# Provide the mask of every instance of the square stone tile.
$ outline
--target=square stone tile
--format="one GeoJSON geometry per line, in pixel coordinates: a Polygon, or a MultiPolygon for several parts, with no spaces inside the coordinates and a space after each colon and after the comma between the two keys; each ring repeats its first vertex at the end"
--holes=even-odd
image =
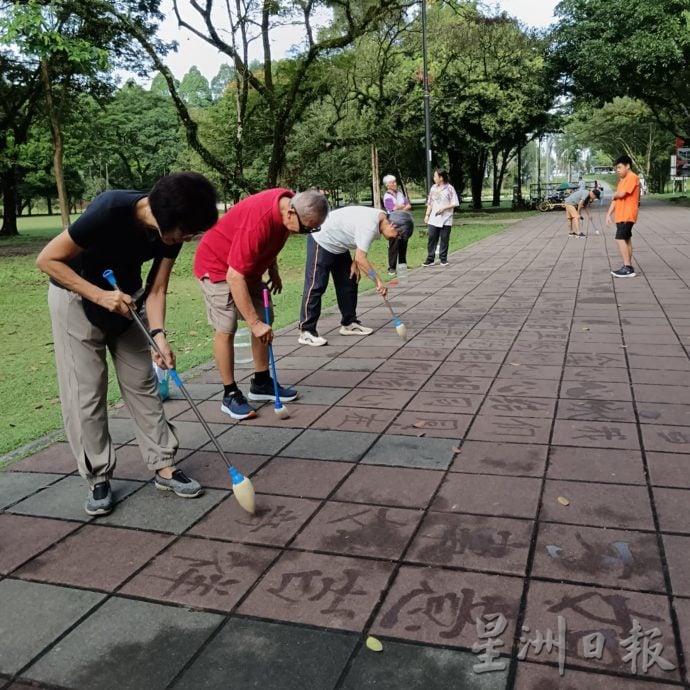
{"type": "Polygon", "coordinates": [[[171,536],[155,533],[87,525],[16,571],[17,576],[25,579],[70,585],[106,591],[112,591],[171,542],[171,536]]]}
{"type": "Polygon", "coordinates": [[[452,688],[470,688],[474,690],[503,690],[506,686],[508,663],[505,661],[505,670],[478,675],[472,668],[479,663],[477,656],[470,652],[457,649],[447,649],[388,640],[384,640],[384,654],[374,655],[363,646],[358,650],[342,686],[343,690],[362,690],[366,688],[376,688],[382,690],[448,690],[452,688]]]}
{"type": "Polygon", "coordinates": [[[77,464],[69,444],[65,442],[57,442],[29,456],[11,464],[7,469],[18,472],[29,472],[70,474],[77,471],[77,464]]]}
{"type": "MultiPolygon", "coordinates": [[[[632,676],[631,663],[624,660],[627,650],[620,643],[631,636],[634,619],[638,621],[643,632],[658,627],[662,635],[655,641],[663,644],[662,656],[677,668],[678,662],[676,656],[668,600],[666,596],[611,589],[532,581],[529,588],[524,624],[529,629],[525,637],[533,640],[537,631],[552,630],[558,640],[558,616],[562,617],[567,628],[566,639],[567,652],[566,659],[570,664],[632,676]],[[600,632],[604,643],[601,659],[585,658],[582,636],[600,632]]],[[[646,676],[668,680],[679,681],[678,670],[667,673],[660,670],[658,666],[653,666],[647,671],[646,676]]],[[[542,662],[558,660],[558,652],[555,648],[551,654],[542,653],[536,656],[531,648],[526,656],[528,660],[542,662]]]]}
{"type": "MultiPolygon", "coordinates": [[[[301,433],[299,429],[280,427],[276,428],[261,426],[251,426],[237,424],[217,439],[224,452],[228,453],[240,453],[260,455],[273,455],[277,453],[301,433]]],[[[213,451],[216,447],[209,443],[204,446],[202,450],[213,451]]]]}
{"type": "Polygon", "coordinates": [[[627,372],[618,367],[608,367],[566,366],[563,371],[563,382],[577,382],[581,381],[598,382],[610,382],[614,383],[627,382],[627,372]]]}
{"type": "Polygon", "coordinates": [[[490,351],[491,350],[481,351],[481,348],[475,349],[470,349],[459,346],[448,355],[447,361],[459,362],[471,364],[474,363],[501,363],[505,356],[505,345],[502,345],[498,350],[490,351]]]}
{"type": "Polygon", "coordinates": [[[473,418],[469,415],[461,415],[453,413],[410,411],[404,411],[399,414],[390,428],[390,433],[422,437],[421,436],[442,438],[459,439],[463,437],[473,418]]]}
{"type": "Polygon", "coordinates": [[[464,395],[484,395],[494,380],[490,378],[469,376],[456,374],[457,375],[438,373],[429,378],[422,390],[424,392],[436,392],[441,394],[464,395]]]}
{"type": "Polygon", "coordinates": [[[639,442],[637,425],[631,423],[617,422],[607,422],[583,421],[556,419],[554,425],[552,440],[553,444],[581,447],[586,447],[620,449],[629,449],[639,452],[639,442]]]}
{"type": "Polygon", "coordinates": [[[607,482],[622,484],[635,484],[644,485],[646,482],[641,453],[637,451],[552,446],[549,458],[549,466],[547,475],[549,479],[562,479],[578,481],[584,479],[594,482],[607,482]]]}
{"type": "Polygon", "coordinates": [[[690,405],[690,388],[682,386],[671,386],[647,384],[639,384],[635,383],[634,388],[636,401],[639,403],[663,403],[672,402],[676,404],[686,405],[690,405]]]}
{"type": "Polygon", "coordinates": [[[675,596],[690,596],[690,551],[688,550],[690,546],[690,537],[686,536],[663,534],[663,540],[666,560],[668,564],[672,591],[675,596]]]}
{"type": "Polygon", "coordinates": [[[431,506],[431,510],[445,512],[455,512],[534,519],[537,509],[541,481],[535,478],[519,477],[505,477],[493,475],[454,474],[448,474],[431,506]]]}
{"type": "MultiPolygon", "coordinates": [[[[690,599],[685,599],[674,597],[672,600],[672,605],[677,615],[682,647],[685,653],[690,646],[690,599]]],[[[686,669],[686,684],[690,674],[686,669]]]]}
{"type": "Polygon", "coordinates": [[[563,381],[560,392],[560,397],[566,399],[589,400],[628,401],[632,400],[631,390],[629,384],[625,382],[619,382],[573,381],[563,381]]]}
{"type": "Polygon", "coordinates": [[[398,390],[363,388],[357,388],[340,400],[336,405],[340,406],[388,409],[398,410],[403,409],[406,404],[414,395],[413,391],[409,390],[398,390]]]}
{"type": "Polygon", "coordinates": [[[2,601],[2,614],[0,625],[0,673],[11,675],[16,673],[103,599],[104,595],[99,593],[9,579],[0,580],[0,601],[2,601]]]}
{"type": "Polygon", "coordinates": [[[289,413],[288,419],[282,419],[276,415],[273,403],[269,403],[262,408],[257,418],[241,422],[242,426],[251,427],[266,427],[266,426],[283,428],[290,427],[301,429],[305,429],[309,426],[329,409],[328,405],[300,404],[298,400],[285,405],[289,413]]]}
{"type": "Polygon", "coordinates": [[[333,359],[326,364],[323,368],[324,370],[347,371],[366,371],[370,372],[375,370],[386,360],[381,358],[371,358],[345,357],[341,356],[333,359]]]}
{"type": "Polygon", "coordinates": [[[339,431],[359,431],[380,433],[385,430],[397,414],[397,410],[376,409],[357,407],[349,407],[337,405],[331,408],[310,426],[314,429],[329,429],[339,431]]]}
{"type": "MultiPolygon", "coordinates": [[[[67,476],[37,494],[30,496],[10,509],[14,513],[70,520],[87,521],[93,519],[83,511],[88,493],[88,484],[79,476],[67,476]]],[[[119,504],[128,496],[142,487],[142,483],[133,481],[113,480],[111,486],[115,503],[119,504]]]]}
{"type": "Polygon", "coordinates": [[[541,477],[544,473],[548,446],[517,443],[502,443],[479,441],[464,441],[450,468],[450,472],[461,472],[483,474],[512,475],[541,477]]]}
{"type": "Polygon", "coordinates": [[[551,418],[545,418],[510,416],[497,416],[480,414],[476,416],[474,422],[466,436],[469,441],[495,441],[505,443],[517,443],[544,444],[548,443],[552,422],[551,418]]]}
{"type": "Polygon", "coordinates": [[[6,508],[50,485],[58,482],[61,476],[54,474],[49,474],[34,472],[29,473],[9,472],[5,471],[0,473],[0,509],[6,508]]]}
{"type": "Polygon", "coordinates": [[[638,413],[641,424],[655,424],[670,425],[690,427],[690,405],[663,404],[661,403],[638,403],[638,413]]]}
{"type": "Polygon", "coordinates": [[[452,348],[448,347],[415,347],[413,343],[407,343],[394,354],[392,355],[391,359],[419,360],[430,361],[441,361],[450,353],[452,348]]]}
{"type": "MultiPolygon", "coordinates": [[[[143,458],[138,445],[124,445],[116,448],[116,466],[113,476],[118,479],[147,482],[154,478],[154,472],[148,469],[143,458]]],[[[180,451],[180,456],[184,456],[187,451],[180,451]]]]}
{"type": "Polygon", "coordinates": [[[277,494],[295,496],[303,498],[326,498],[346,475],[352,470],[352,466],[346,463],[279,457],[273,459],[257,473],[253,479],[255,490],[262,494],[277,494]]]}
{"type": "Polygon", "coordinates": [[[240,614],[300,623],[316,626],[361,632],[386,586],[394,567],[392,563],[338,556],[298,552],[285,552],[269,570],[237,610],[240,614]]]}
{"type": "Polygon", "coordinates": [[[629,360],[631,369],[642,369],[672,371],[690,371],[690,360],[686,357],[665,357],[643,356],[629,355],[629,360]]]}
{"type": "Polygon", "coordinates": [[[135,428],[131,418],[116,418],[110,417],[108,423],[109,433],[114,444],[123,444],[135,441],[135,428]]]}
{"type": "Polygon", "coordinates": [[[368,465],[358,465],[340,487],[333,498],[336,500],[370,504],[387,505],[414,508],[426,508],[443,477],[443,472],[437,471],[368,465]]]}
{"type": "Polygon", "coordinates": [[[221,623],[223,618],[219,615],[149,602],[113,597],[71,632],[54,648],[26,671],[23,675],[27,679],[74,688],[99,688],[103,690],[121,690],[125,688],[166,688],[221,623]]]}
{"type": "Polygon", "coordinates": [[[300,397],[291,404],[310,405],[324,405],[329,406],[335,403],[351,391],[353,384],[349,387],[340,387],[320,385],[307,386],[305,385],[300,385],[299,390],[300,397]]]}
{"type": "Polygon", "coordinates": [[[553,418],[556,401],[552,398],[532,398],[520,396],[494,395],[488,395],[482,407],[482,412],[487,415],[496,416],[528,417],[553,418]]]}
{"type": "Polygon", "coordinates": [[[371,634],[411,640],[427,644],[470,648],[478,640],[475,622],[478,617],[493,614],[503,614],[509,623],[502,637],[506,640],[511,640],[514,632],[522,588],[521,578],[444,570],[440,568],[402,566],[398,572],[395,580],[390,588],[371,628],[371,634]]]}
{"type": "MultiPolygon", "coordinates": [[[[208,443],[210,439],[207,433],[199,421],[176,421],[173,424],[175,428],[175,432],[179,440],[180,448],[189,449],[198,449],[208,443]]],[[[225,422],[221,424],[209,423],[209,427],[216,437],[221,438],[221,434],[227,431],[229,424],[225,422]]]]}
{"type": "Polygon", "coordinates": [[[331,552],[343,555],[376,557],[392,560],[399,559],[423,515],[420,511],[397,508],[347,503],[331,502],[325,504],[314,518],[297,537],[293,546],[300,549],[331,552]]]}
{"type": "Polygon", "coordinates": [[[402,374],[393,374],[386,372],[381,372],[377,371],[371,374],[364,380],[359,383],[358,388],[363,389],[370,388],[374,389],[395,390],[402,390],[417,391],[424,385],[429,377],[426,373],[413,373],[409,372],[402,374]]]}
{"type": "Polygon", "coordinates": [[[0,575],[8,574],[20,565],[79,527],[78,523],[2,513],[0,517],[0,575]]]}
{"type": "Polygon", "coordinates": [[[369,372],[363,371],[347,371],[319,370],[304,378],[300,383],[300,392],[303,386],[311,387],[318,386],[348,388],[352,388],[358,385],[361,381],[369,376],[369,372]]]}
{"type": "Polygon", "coordinates": [[[333,460],[349,462],[356,462],[361,459],[367,450],[378,437],[378,434],[374,433],[308,429],[297,438],[282,452],[282,456],[315,459],[333,460]]]}
{"type": "Polygon", "coordinates": [[[167,602],[176,602],[192,609],[211,609],[221,611],[230,611],[276,557],[279,553],[274,549],[202,539],[182,537],[153,560],[121,589],[120,593],[167,602]]]}
{"type": "Polygon", "coordinates": [[[562,366],[546,365],[542,365],[538,363],[525,363],[513,362],[503,365],[500,369],[498,376],[502,379],[509,379],[514,378],[522,380],[525,379],[535,379],[560,380],[563,370],[562,366]]]}
{"type": "Polygon", "coordinates": [[[420,392],[412,398],[406,407],[407,410],[424,411],[437,410],[444,413],[475,414],[481,405],[483,400],[483,395],[466,395],[450,393],[424,392],[420,392]]]}
{"type": "Polygon", "coordinates": [[[452,460],[457,442],[450,439],[415,437],[400,435],[387,435],[381,437],[360,461],[365,464],[387,465],[425,469],[446,469],[452,460]]]}
{"type": "MultiPolygon", "coordinates": [[[[195,451],[181,462],[177,464],[185,473],[201,483],[206,488],[220,489],[226,491],[232,488],[232,483],[227,467],[220,454],[216,451],[195,451]]],[[[269,457],[264,455],[252,455],[232,453],[225,456],[245,476],[253,476],[257,470],[269,461],[269,457]]]]}
{"type": "Polygon", "coordinates": [[[647,450],[654,451],[690,454],[690,426],[683,427],[677,426],[665,426],[646,424],[641,425],[644,446],[647,450]]]}
{"type": "Polygon", "coordinates": [[[690,513],[688,509],[690,498],[690,491],[685,489],[665,488],[654,487],[653,491],[655,504],[659,521],[660,529],[665,532],[678,532],[686,534],[690,534],[690,513]]]}
{"type": "Polygon", "coordinates": [[[664,486],[678,488],[686,488],[690,489],[690,454],[680,454],[648,452],[646,455],[651,483],[656,486],[664,486]]]}
{"type": "Polygon", "coordinates": [[[547,480],[544,488],[541,517],[543,521],[588,525],[610,528],[653,530],[654,527],[649,499],[646,487],[639,486],[592,483],[588,482],[569,482],[557,480],[547,480]],[[563,497],[571,501],[566,507],[558,502],[558,497],[563,497]]]}
{"type": "Polygon", "coordinates": [[[627,402],[604,400],[558,399],[557,417],[563,419],[605,422],[629,422],[635,419],[635,412],[631,402],[627,402]]]}
{"type": "Polygon", "coordinates": [[[264,495],[258,495],[256,502],[256,511],[254,515],[247,514],[231,496],[226,499],[191,529],[190,534],[216,539],[282,547],[286,545],[319,507],[318,501],[287,497],[264,495]]]}
{"type": "Polygon", "coordinates": [[[425,518],[404,560],[421,564],[454,567],[524,576],[533,528],[531,521],[472,515],[461,515],[437,513],[428,513],[425,518]]]}
{"type": "Polygon", "coordinates": [[[300,626],[247,619],[231,618],[175,684],[177,690],[193,690],[219,688],[245,688],[283,689],[296,688],[319,690],[334,687],[358,640],[355,635],[332,631],[312,629],[300,626]]]}
{"type": "Polygon", "coordinates": [[[666,590],[656,534],[626,531],[604,528],[577,527],[555,524],[540,524],[539,533],[531,573],[532,577],[574,581],[624,589],[637,589],[665,593],[666,590]]]}
{"type": "Polygon", "coordinates": [[[98,518],[99,524],[180,534],[186,530],[226,496],[229,491],[206,489],[202,495],[193,499],[184,499],[176,496],[171,492],[164,492],[156,489],[152,484],[148,484],[142,490],[131,496],[116,507],[112,514],[98,518]]]}

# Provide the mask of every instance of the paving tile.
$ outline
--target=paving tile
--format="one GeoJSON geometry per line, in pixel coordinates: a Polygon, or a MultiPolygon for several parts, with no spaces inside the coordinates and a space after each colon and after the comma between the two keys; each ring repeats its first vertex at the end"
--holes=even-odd
{"type": "Polygon", "coordinates": [[[300,385],[299,391],[301,396],[294,402],[303,405],[316,405],[329,406],[335,403],[351,391],[352,387],[342,387],[318,385],[308,386],[304,385],[300,385]]]}
{"type": "Polygon", "coordinates": [[[310,518],[320,505],[318,501],[289,497],[262,495],[257,497],[255,515],[248,515],[231,496],[226,499],[192,528],[189,533],[204,537],[263,545],[284,547],[310,518]]]}
{"type": "MultiPolygon", "coordinates": [[[[269,428],[261,426],[255,426],[235,425],[217,439],[224,452],[264,455],[273,455],[277,453],[301,433],[300,429],[288,428],[269,428]]],[[[202,448],[206,451],[214,450],[215,446],[209,443],[202,448]]]]}
{"type": "Polygon", "coordinates": [[[70,474],[76,471],[77,464],[68,442],[57,442],[23,459],[13,463],[6,469],[16,472],[30,472],[47,473],[70,474]]]}
{"type": "Polygon", "coordinates": [[[690,454],[677,454],[648,452],[646,455],[651,483],[656,486],[664,486],[678,488],[686,488],[690,489],[690,454]]]}
{"type": "Polygon", "coordinates": [[[400,360],[388,359],[376,369],[376,373],[388,373],[402,375],[409,374],[425,374],[429,376],[437,370],[441,365],[441,361],[424,361],[400,360]]]}
{"type": "Polygon", "coordinates": [[[294,457],[315,459],[334,460],[349,462],[356,462],[360,460],[370,446],[379,436],[375,433],[339,431],[313,429],[308,429],[283,450],[282,455],[288,457],[294,457]]]}
{"type": "Polygon", "coordinates": [[[430,392],[420,392],[411,399],[406,408],[409,410],[422,411],[437,410],[448,413],[473,414],[478,410],[482,403],[483,399],[483,395],[468,395],[430,392]]]}
{"type": "Polygon", "coordinates": [[[458,439],[464,436],[473,418],[469,415],[462,415],[451,413],[433,412],[407,411],[400,413],[390,428],[390,433],[406,435],[458,439]]]}
{"type": "MultiPolygon", "coordinates": [[[[209,437],[202,424],[198,421],[176,421],[173,423],[175,428],[175,432],[179,440],[180,448],[187,449],[199,449],[209,442],[209,437]]],[[[209,427],[215,436],[220,439],[228,429],[228,423],[224,421],[223,424],[209,423],[209,427]]]]}
{"type": "Polygon", "coordinates": [[[556,398],[558,393],[558,388],[559,382],[556,380],[532,380],[527,378],[518,380],[513,378],[498,378],[494,380],[490,390],[491,395],[514,397],[539,398],[556,398]]]}
{"type": "Polygon", "coordinates": [[[563,370],[562,366],[548,365],[542,365],[538,363],[509,363],[502,366],[497,376],[503,379],[510,379],[514,378],[521,379],[535,379],[560,380],[563,370]]]}
{"type": "Polygon", "coordinates": [[[552,398],[532,398],[519,396],[499,395],[488,395],[481,409],[484,414],[496,416],[530,417],[549,418],[553,418],[556,401],[552,398]]]}
{"type": "Polygon", "coordinates": [[[563,370],[563,379],[564,383],[574,381],[605,382],[618,383],[623,382],[627,383],[628,379],[627,371],[617,367],[608,367],[566,366],[563,370]]]}
{"type": "Polygon", "coordinates": [[[387,409],[401,410],[414,395],[413,391],[407,390],[395,390],[363,388],[359,388],[354,390],[340,400],[336,405],[340,406],[387,409]]]}
{"type": "Polygon", "coordinates": [[[325,504],[314,518],[297,537],[293,546],[300,549],[331,552],[343,555],[376,557],[394,560],[398,559],[407,545],[422,516],[421,511],[350,503],[330,502],[325,504]]]}
{"type": "Polygon", "coordinates": [[[283,419],[277,416],[273,404],[269,403],[262,408],[257,418],[241,422],[242,426],[249,427],[272,427],[305,429],[321,416],[325,412],[330,408],[326,405],[306,404],[300,404],[298,400],[284,406],[288,409],[289,415],[287,419],[283,419]]]}
{"type": "Polygon", "coordinates": [[[369,372],[349,371],[319,370],[304,378],[300,383],[300,388],[305,385],[310,387],[319,386],[350,388],[357,386],[362,380],[369,376],[369,372]]]}
{"type": "Polygon", "coordinates": [[[361,647],[355,657],[342,686],[343,690],[361,690],[365,688],[376,688],[380,690],[448,690],[452,688],[471,688],[475,690],[503,690],[506,686],[508,663],[504,661],[506,670],[483,674],[474,672],[473,667],[479,663],[479,659],[471,652],[384,640],[384,654],[376,655],[361,647]]]}
{"type": "Polygon", "coordinates": [[[683,426],[690,427],[690,405],[663,404],[661,403],[638,403],[638,410],[639,420],[641,424],[657,424],[683,426]]]}
{"type": "Polygon", "coordinates": [[[506,477],[491,475],[456,474],[448,474],[431,506],[432,511],[455,512],[533,519],[536,515],[540,488],[540,480],[535,478],[517,477],[506,477]]]}
{"type": "Polygon", "coordinates": [[[170,492],[159,491],[150,483],[140,491],[126,499],[109,515],[97,518],[99,524],[150,530],[179,534],[185,531],[227,495],[228,491],[206,489],[202,495],[192,499],[183,499],[170,492]]]}
{"type": "Polygon", "coordinates": [[[443,473],[438,471],[368,465],[358,465],[341,486],[333,497],[336,500],[370,504],[387,505],[414,508],[426,508],[443,477],[443,473]]]}
{"type": "Polygon", "coordinates": [[[454,453],[453,448],[457,446],[458,441],[448,439],[405,436],[406,435],[387,435],[381,437],[364,456],[360,462],[367,464],[388,465],[426,469],[446,469],[452,460],[454,453]]]}
{"type": "MultiPolygon", "coordinates": [[[[591,352],[587,353],[579,352],[569,352],[565,359],[566,366],[581,367],[608,368],[625,368],[628,366],[621,349],[620,353],[615,354],[611,354],[591,352]]],[[[625,375],[621,371],[621,381],[625,375]]]]}
{"type": "Polygon", "coordinates": [[[483,571],[520,575],[524,577],[533,527],[532,521],[473,515],[452,515],[440,513],[429,513],[424,519],[405,557],[406,561],[428,565],[451,566],[483,571]]]}
{"type": "MultiPolygon", "coordinates": [[[[116,448],[116,465],[113,477],[120,479],[142,481],[147,482],[154,478],[154,472],[148,469],[143,458],[138,445],[124,445],[116,448]]],[[[180,451],[181,455],[189,451],[180,451]]]]}
{"type": "Polygon", "coordinates": [[[654,487],[653,491],[655,504],[658,517],[660,530],[664,532],[678,532],[686,534],[690,534],[690,514],[687,509],[690,499],[690,491],[685,489],[665,488],[654,487]]]}
{"type": "Polygon", "coordinates": [[[470,648],[478,640],[475,622],[478,617],[494,614],[503,614],[508,622],[503,638],[511,640],[514,631],[522,587],[522,580],[518,578],[467,572],[448,571],[438,568],[403,566],[398,572],[395,580],[389,590],[371,628],[371,634],[417,641],[421,643],[470,648]]]}
{"type": "Polygon", "coordinates": [[[16,673],[102,600],[105,596],[99,593],[9,579],[5,579],[0,582],[0,601],[2,601],[2,616],[0,620],[0,659],[0,673],[11,675],[16,673]]]}
{"type": "Polygon", "coordinates": [[[531,577],[573,581],[625,589],[636,589],[665,593],[666,589],[656,534],[602,528],[578,527],[547,523],[540,525],[531,573],[531,577]]]}
{"type": "Polygon", "coordinates": [[[451,394],[455,396],[462,395],[483,395],[489,388],[492,382],[492,378],[469,376],[456,374],[456,375],[437,373],[429,378],[427,382],[422,389],[423,392],[436,392],[444,395],[451,394]]]}
{"type": "Polygon", "coordinates": [[[676,404],[686,405],[690,405],[690,387],[643,384],[634,384],[635,397],[638,403],[666,403],[670,401],[676,404]]]}
{"type": "Polygon", "coordinates": [[[668,565],[671,583],[671,588],[674,595],[679,596],[690,596],[690,551],[687,550],[690,546],[690,536],[685,536],[664,534],[663,539],[665,554],[668,565]]]}
{"type": "Polygon", "coordinates": [[[305,498],[326,498],[346,475],[352,470],[352,466],[346,463],[279,457],[272,460],[259,471],[253,478],[255,489],[260,494],[277,494],[295,496],[305,498]]]}
{"type": "Polygon", "coordinates": [[[35,472],[29,473],[5,472],[0,473],[0,510],[20,501],[46,487],[56,482],[60,479],[59,475],[35,472]]]}
{"type": "Polygon", "coordinates": [[[194,609],[209,609],[221,611],[230,611],[276,557],[279,553],[273,549],[211,540],[183,537],[155,558],[121,589],[118,593],[168,602],[175,602],[194,609]]]}
{"type": "Polygon", "coordinates": [[[227,687],[246,688],[322,690],[334,687],[352,652],[358,639],[355,635],[325,630],[316,630],[300,626],[232,617],[175,684],[176,690],[210,690],[227,687]]]}
{"type": "Polygon", "coordinates": [[[474,422],[466,436],[467,440],[478,441],[496,441],[504,443],[519,443],[542,444],[548,443],[552,420],[548,418],[484,415],[476,415],[474,422]]]}
{"type": "Polygon", "coordinates": [[[571,482],[556,480],[546,480],[542,501],[541,519],[545,521],[596,526],[611,528],[653,530],[654,526],[649,499],[646,487],[626,485],[604,484],[585,482],[571,482]],[[571,501],[566,507],[558,502],[558,497],[563,497],[571,501]]]}
{"type": "Polygon", "coordinates": [[[557,418],[575,420],[594,421],[629,422],[635,419],[635,411],[631,402],[591,399],[593,400],[571,399],[558,399],[557,418]]]}
{"type": "MultiPolygon", "coordinates": [[[[177,464],[184,472],[198,481],[206,488],[213,488],[227,491],[232,485],[225,463],[218,451],[196,451],[177,464]]],[[[269,457],[264,455],[253,455],[233,453],[225,456],[244,476],[253,476],[257,470],[269,461],[269,457]]]]}
{"type": "Polygon", "coordinates": [[[597,673],[589,673],[572,669],[566,664],[563,675],[559,675],[559,668],[543,664],[520,662],[518,666],[517,674],[513,690],[583,690],[602,686],[609,690],[671,690],[679,686],[665,683],[650,682],[643,680],[636,681],[629,677],[619,677],[597,673]]]}
{"type": "Polygon", "coordinates": [[[53,649],[25,672],[23,676],[29,679],[75,688],[100,688],[104,690],[120,690],[124,688],[166,688],[223,620],[219,615],[153,603],[113,597],[70,633],[53,649]]]}
{"type": "Polygon", "coordinates": [[[503,346],[496,351],[481,351],[481,348],[475,349],[460,348],[459,346],[448,355],[447,362],[479,363],[501,363],[505,356],[505,346],[503,346]]]}
{"type": "Polygon", "coordinates": [[[147,532],[88,525],[26,564],[15,573],[18,578],[63,584],[106,591],[112,591],[161,550],[171,541],[171,536],[147,532]]]}
{"type": "Polygon", "coordinates": [[[629,361],[631,369],[643,369],[673,371],[690,371],[690,360],[686,357],[666,357],[644,356],[629,355],[629,361]]]}
{"type": "MultiPolygon", "coordinates": [[[[196,401],[202,401],[219,394],[219,385],[215,383],[199,383],[195,381],[183,381],[185,387],[192,398],[196,401]]],[[[180,390],[175,385],[170,385],[170,399],[174,400],[185,399],[180,390]]]]}
{"type": "Polygon", "coordinates": [[[237,610],[241,614],[307,624],[323,627],[361,632],[386,586],[394,567],[392,563],[338,556],[299,552],[285,552],[270,569],[237,610]]]}
{"type": "Polygon", "coordinates": [[[120,419],[110,417],[108,423],[109,433],[114,444],[123,444],[135,441],[135,428],[131,419],[127,418],[120,419]]]}
{"type": "Polygon", "coordinates": [[[566,447],[552,446],[549,457],[549,465],[547,475],[548,479],[584,480],[595,482],[644,485],[646,480],[640,451],[616,450],[609,449],[566,447]]]}
{"type": "Polygon", "coordinates": [[[570,420],[556,419],[554,425],[552,443],[559,445],[586,447],[639,450],[639,440],[637,427],[634,423],[614,422],[605,422],[570,420]]]}
{"type": "MultiPolygon", "coordinates": [[[[676,613],[678,621],[678,625],[683,649],[688,650],[690,643],[690,600],[674,597],[672,601],[672,605],[676,613]]],[[[690,672],[686,670],[686,684],[690,676],[690,672]]]]}
{"type": "Polygon", "coordinates": [[[0,575],[8,574],[23,563],[61,539],[79,527],[78,523],[5,513],[0,515],[0,575]]]}
{"type": "Polygon", "coordinates": [[[394,374],[376,371],[359,383],[359,389],[365,389],[370,388],[375,389],[402,390],[417,391],[425,384],[429,376],[423,373],[416,374],[407,372],[403,374],[394,374]]]}
{"type": "Polygon", "coordinates": [[[644,446],[646,450],[653,451],[690,454],[690,426],[680,427],[645,424],[641,426],[644,446]]]}
{"type": "Polygon", "coordinates": [[[368,358],[346,357],[337,357],[324,365],[323,370],[348,371],[374,371],[386,360],[381,358],[368,358]]]}
{"type": "MultiPolygon", "coordinates": [[[[566,639],[567,650],[566,659],[570,664],[627,675],[633,675],[630,662],[624,660],[628,650],[619,643],[630,637],[633,629],[633,619],[637,620],[643,632],[658,627],[662,635],[655,641],[663,643],[662,657],[677,668],[677,663],[668,600],[665,596],[597,587],[589,587],[532,581],[529,589],[524,622],[528,639],[533,640],[538,630],[544,633],[550,629],[558,640],[558,616],[562,617],[567,628],[566,639]],[[585,657],[582,636],[599,633],[603,642],[601,659],[585,657]]],[[[677,670],[666,673],[657,667],[651,667],[645,676],[673,681],[679,681],[679,674],[677,670]]],[[[558,652],[555,648],[551,654],[535,655],[532,647],[528,652],[527,659],[533,661],[558,661],[558,652]]]]}
{"type": "MultiPolygon", "coordinates": [[[[366,345],[361,341],[352,345],[351,347],[345,348],[344,356],[348,357],[382,359],[388,358],[395,354],[403,346],[403,341],[398,338],[395,344],[387,345],[366,345]]],[[[374,342],[378,342],[378,333],[377,338],[374,342]]]]}
{"type": "MultiPolygon", "coordinates": [[[[88,485],[80,476],[67,476],[39,493],[29,497],[12,507],[11,512],[15,513],[81,521],[87,521],[93,519],[84,512],[84,506],[88,493],[88,485]]],[[[117,480],[112,480],[111,487],[115,503],[118,504],[131,494],[143,487],[140,482],[117,480]]]]}
{"type": "Polygon", "coordinates": [[[449,471],[454,472],[542,477],[544,473],[548,446],[544,445],[533,445],[518,443],[506,443],[465,440],[462,445],[460,453],[456,455],[449,471]]]}
{"type": "Polygon", "coordinates": [[[336,405],[310,425],[312,429],[328,429],[342,431],[359,431],[380,433],[385,430],[397,414],[397,410],[378,409],[358,407],[351,407],[336,405]]]}

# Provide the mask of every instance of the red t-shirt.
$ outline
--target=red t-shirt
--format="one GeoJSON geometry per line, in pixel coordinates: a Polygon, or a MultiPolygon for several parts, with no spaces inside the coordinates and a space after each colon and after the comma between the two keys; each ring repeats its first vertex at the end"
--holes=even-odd
{"type": "Polygon", "coordinates": [[[283,224],[279,204],[281,198],[295,196],[292,191],[282,188],[275,188],[255,194],[242,200],[229,209],[210,230],[203,235],[195,255],[193,272],[198,279],[208,278],[213,282],[221,282],[226,280],[226,276],[229,266],[250,280],[258,280],[274,262],[289,237],[290,232],[283,224]]]}

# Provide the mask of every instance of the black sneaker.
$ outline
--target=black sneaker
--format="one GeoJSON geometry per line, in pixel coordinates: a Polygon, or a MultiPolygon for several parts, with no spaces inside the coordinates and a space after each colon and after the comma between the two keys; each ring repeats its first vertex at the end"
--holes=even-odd
{"type": "MultiPolygon", "coordinates": [[[[275,395],[273,381],[270,377],[264,384],[257,384],[253,377],[250,383],[249,399],[253,401],[275,401],[275,395]]],[[[290,402],[296,399],[298,395],[296,390],[283,387],[278,384],[278,392],[282,402],[290,402]]]]}
{"type": "Polygon", "coordinates": [[[85,511],[88,515],[95,516],[106,515],[112,512],[113,508],[113,497],[109,482],[108,480],[94,484],[94,488],[89,490],[88,497],[85,506],[85,511]]]}
{"type": "Polygon", "coordinates": [[[623,266],[615,271],[611,271],[611,274],[615,277],[634,277],[636,274],[634,268],[631,266],[623,266]]]}
{"type": "Polygon", "coordinates": [[[237,390],[229,395],[223,397],[221,411],[235,419],[242,420],[257,417],[256,413],[253,407],[249,403],[241,391],[237,390]]]}
{"type": "Polygon", "coordinates": [[[432,261],[426,261],[422,263],[422,267],[428,267],[433,265],[435,263],[432,261]]]}
{"type": "Polygon", "coordinates": [[[580,238],[584,238],[586,237],[584,233],[579,233],[578,237],[580,238]]]}

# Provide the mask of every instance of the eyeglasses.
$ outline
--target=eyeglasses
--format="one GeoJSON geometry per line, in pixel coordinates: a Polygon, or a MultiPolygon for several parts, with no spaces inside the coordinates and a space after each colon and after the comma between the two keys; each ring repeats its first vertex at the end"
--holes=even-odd
{"type": "Polygon", "coordinates": [[[296,209],[292,205],[291,208],[293,212],[294,212],[298,222],[299,232],[301,234],[311,234],[317,232],[321,230],[321,226],[320,225],[314,228],[311,228],[303,224],[299,215],[296,209]]]}

